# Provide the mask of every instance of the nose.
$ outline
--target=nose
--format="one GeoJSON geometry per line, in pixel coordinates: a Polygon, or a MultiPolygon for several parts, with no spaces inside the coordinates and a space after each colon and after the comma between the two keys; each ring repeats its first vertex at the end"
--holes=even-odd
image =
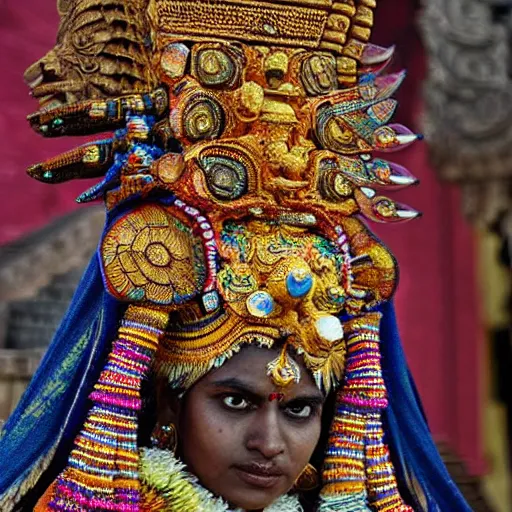
{"type": "Polygon", "coordinates": [[[283,431],[279,423],[279,411],[277,403],[273,402],[258,410],[258,415],[255,419],[253,416],[247,438],[246,448],[251,451],[257,451],[266,459],[270,460],[285,452],[285,440],[283,435],[283,431]]]}
{"type": "Polygon", "coordinates": [[[24,80],[27,85],[30,85],[35,82],[42,76],[43,72],[42,59],[29,66],[26,70],[24,74],[24,80]]]}
{"type": "Polygon", "coordinates": [[[30,85],[44,78],[55,77],[59,77],[61,71],[58,59],[52,50],[43,57],[34,63],[25,71],[24,76],[25,83],[30,85]]]}

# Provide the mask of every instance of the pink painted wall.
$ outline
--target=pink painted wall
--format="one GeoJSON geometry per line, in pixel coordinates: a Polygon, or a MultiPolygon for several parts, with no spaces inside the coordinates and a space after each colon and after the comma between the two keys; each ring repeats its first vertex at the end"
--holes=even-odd
{"type": "MultiPolygon", "coordinates": [[[[400,264],[401,278],[395,301],[405,350],[422,399],[432,431],[437,439],[447,441],[466,462],[469,470],[476,475],[485,471],[481,425],[483,382],[484,333],[476,281],[477,273],[476,267],[475,234],[461,214],[459,192],[455,186],[440,182],[428,159],[428,143],[418,143],[404,152],[388,155],[394,160],[410,169],[421,181],[421,186],[392,195],[423,213],[423,218],[404,225],[375,227],[380,236],[391,248],[400,264]]],[[[394,66],[408,70],[408,78],[399,93],[400,107],[396,119],[421,133],[420,123],[422,107],[421,87],[425,72],[425,54],[415,26],[418,2],[411,0],[381,0],[377,9],[374,42],[387,46],[394,44],[398,48],[394,66]]]]}
{"type": "Polygon", "coordinates": [[[395,301],[403,343],[412,372],[421,395],[430,425],[436,439],[447,441],[467,463],[471,473],[480,474],[485,470],[480,419],[482,411],[483,353],[485,339],[479,312],[479,303],[475,280],[476,274],[473,232],[460,215],[460,204],[458,191],[455,187],[440,183],[428,163],[425,144],[411,149],[395,160],[411,169],[422,182],[417,189],[403,191],[395,196],[424,213],[423,217],[406,225],[388,226],[377,226],[378,234],[389,246],[399,261],[401,271],[400,282],[395,301]]]}
{"type": "MultiPolygon", "coordinates": [[[[420,187],[399,193],[400,199],[425,213],[422,219],[406,225],[376,227],[379,234],[395,253],[401,266],[401,281],[396,300],[403,341],[434,435],[449,442],[465,460],[473,474],[484,470],[480,426],[481,357],[483,338],[475,280],[474,241],[471,230],[461,217],[457,189],[439,182],[428,162],[426,144],[418,144],[406,152],[392,155],[393,159],[411,169],[422,182],[420,187]]],[[[53,45],[58,19],[53,0],[4,0],[0,5],[0,67],[2,74],[0,85],[0,140],[2,160],[0,179],[0,244],[13,240],[43,225],[52,219],[75,208],[74,197],[89,185],[85,182],[56,186],[46,186],[28,178],[24,171],[28,165],[73,146],[76,140],[45,140],[33,134],[23,118],[36,107],[36,102],[29,97],[22,79],[23,70],[53,45]]],[[[421,82],[424,71],[424,55],[414,27],[415,5],[414,0],[380,0],[374,41],[386,45],[397,43],[398,51],[395,65],[409,69],[409,77],[401,92],[398,120],[413,127],[421,111],[421,82]]]]}
{"type": "Polygon", "coordinates": [[[0,149],[1,153],[0,184],[0,244],[13,240],[30,231],[42,226],[52,219],[76,207],[74,199],[85,186],[84,182],[67,184],[58,187],[46,186],[28,177],[24,170],[30,165],[72,147],[74,142],[70,140],[46,140],[33,133],[25,119],[28,114],[37,108],[37,101],[31,98],[23,81],[23,72],[33,62],[42,56],[54,45],[58,19],[55,0],[5,0],[0,3],[0,149]]]}

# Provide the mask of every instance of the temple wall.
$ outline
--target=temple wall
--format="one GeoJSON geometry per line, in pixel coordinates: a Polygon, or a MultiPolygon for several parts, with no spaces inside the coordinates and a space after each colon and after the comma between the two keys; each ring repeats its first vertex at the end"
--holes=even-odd
{"type": "Polygon", "coordinates": [[[35,371],[44,352],[42,349],[26,350],[22,350],[0,349],[0,420],[5,420],[16,405],[35,371]]]}

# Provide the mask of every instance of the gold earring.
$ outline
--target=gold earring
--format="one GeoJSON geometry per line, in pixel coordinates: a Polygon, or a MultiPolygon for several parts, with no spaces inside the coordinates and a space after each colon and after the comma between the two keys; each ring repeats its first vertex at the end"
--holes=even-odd
{"type": "Polygon", "coordinates": [[[294,484],[294,489],[298,491],[310,491],[316,488],[320,485],[320,481],[317,469],[309,462],[297,478],[294,484]]]}
{"type": "Polygon", "coordinates": [[[178,441],[178,435],[177,430],[175,425],[171,423],[172,424],[164,425],[157,424],[153,430],[151,437],[151,443],[153,447],[173,452],[174,453],[176,452],[178,441]]]}

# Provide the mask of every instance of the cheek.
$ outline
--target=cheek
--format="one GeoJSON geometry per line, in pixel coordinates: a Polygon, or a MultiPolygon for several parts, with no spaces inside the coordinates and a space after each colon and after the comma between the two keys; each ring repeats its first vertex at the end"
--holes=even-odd
{"type": "Polygon", "coordinates": [[[291,462],[297,477],[303,469],[309,462],[318,443],[321,432],[321,418],[319,416],[312,419],[310,423],[301,427],[289,429],[289,435],[288,444],[291,462]]]}
{"type": "Polygon", "coordinates": [[[211,477],[228,468],[231,464],[232,456],[242,441],[238,439],[239,436],[235,427],[236,423],[225,421],[225,417],[218,409],[207,402],[198,403],[191,401],[186,408],[180,422],[180,432],[181,450],[184,461],[189,467],[189,469],[204,481],[208,481],[211,477]]]}

